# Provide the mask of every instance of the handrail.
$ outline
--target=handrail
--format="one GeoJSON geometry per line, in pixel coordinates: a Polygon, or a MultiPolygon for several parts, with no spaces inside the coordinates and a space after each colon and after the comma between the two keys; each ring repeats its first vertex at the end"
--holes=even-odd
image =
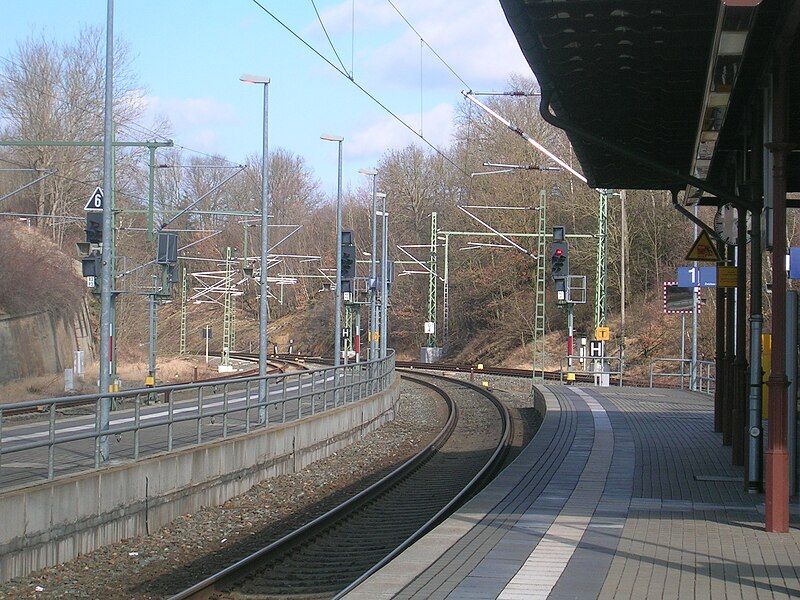
{"type": "Polygon", "coordinates": [[[691,388],[694,379],[695,391],[710,394],[713,392],[711,383],[715,383],[715,375],[711,375],[711,370],[716,366],[714,361],[704,360],[696,361],[696,371],[693,378],[691,370],[692,359],[683,358],[657,357],[652,359],[649,364],[649,387],[654,388],[654,378],[659,377],[669,378],[671,377],[678,378],[680,382],[680,389],[691,388]],[[659,363],[676,364],[680,364],[680,371],[675,372],[665,371],[657,371],[653,368],[659,363]],[[688,369],[684,368],[688,364],[688,369]],[[689,383],[686,385],[687,378],[689,383]]]}
{"type": "Polygon", "coordinates": [[[13,403],[0,405],[0,464],[7,455],[47,447],[47,479],[54,478],[57,447],[72,442],[94,439],[93,464],[86,464],[87,469],[97,469],[110,460],[137,460],[140,456],[140,435],[142,431],[160,428],[166,430],[166,439],[154,440],[150,435],[146,441],[151,448],[160,445],[169,452],[177,445],[198,444],[249,432],[255,427],[266,428],[273,424],[301,418],[357,401],[386,389],[391,384],[396,354],[391,350],[387,357],[335,367],[327,366],[301,371],[269,374],[264,377],[258,375],[136,389],[106,394],[88,394],[13,403]],[[9,413],[37,407],[48,418],[8,427],[9,413]],[[111,398],[116,408],[106,428],[101,429],[99,420],[100,404],[104,398],[111,398]],[[93,407],[92,414],[78,415],[60,415],[59,409],[74,408],[76,404],[93,407]],[[101,456],[101,438],[109,439],[116,435],[116,448],[101,456]],[[193,431],[175,432],[176,425],[192,421],[196,423],[193,431]],[[221,430],[204,428],[204,422],[214,423],[221,419],[221,430]],[[122,443],[124,434],[133,434],[131,448],[122,443]],[[261,388],[266,389],[266,396],[260,397],[261,388]]]}

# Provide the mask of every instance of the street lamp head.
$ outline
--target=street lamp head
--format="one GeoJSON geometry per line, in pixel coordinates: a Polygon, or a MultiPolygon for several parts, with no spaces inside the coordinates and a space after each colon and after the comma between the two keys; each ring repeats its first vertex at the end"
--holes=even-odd
{"type": "Polygon", "coordinates": [[[325,141],[338,142],[343,142],[345,137],[326,134],[321,136],[321,139],[325,141]]]}
{"type": "Polygon", "coordinates": [[[270,78],[263,76],[256,75],[250,74],[242,74],[239,79],[243,82],[250,84],[270,84],[270,78]]]}
{"type": "Polygon", "coordinates": [[[364,169],[359,169],[358,172],[364,175],[373,176],[377,175],[378,171],[375,169],[370,169],[362,168],[364,169]]]}
{"type": "Polygon", "coordinates": [[[377,198],[385,198],[387,197],[386,193],[380,192],[376,192],[376,194],[375,194],[377,198]]]}

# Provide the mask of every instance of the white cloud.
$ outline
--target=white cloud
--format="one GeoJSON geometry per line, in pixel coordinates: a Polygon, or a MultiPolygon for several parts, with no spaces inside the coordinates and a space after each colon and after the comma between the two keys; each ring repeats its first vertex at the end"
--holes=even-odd
{"type": "Polygon", "coordinates": [[[164,98],[148,95],[142,98],[146,113],[151,118],[165,116],[171,124],[176,138],[186,145],[204,151],[217,151],[220,130],[238,122],[238,118],[232,106],[211,98],[164,98]]]}
{"type": "MultiPolygon", "coordinates": [[[[391,116],[387,116],[362,128],[349,136],[344,145],[345,153],[349,159],[378,159],[386,150],[401,148],[413,143],[427,146],[421,139],[391,116]]],[[[426,138],[437,147],[441,148],[450,142],[453,130],[454,106],[447,103],[442,103],[423,113],[423,132],[426,138]]],[[[415,114],[399,115],[403,120],[413,126],[418,126],[420,119],[419,113],[415,114]]]]}
{"type": "MultiPolygon", "coordinates": [[[[530,74],[530,70],[507,23],[498,0],[471,0],[467,3],[450,0],[395,0],[398,7],[430,46],[469,84],[474,87],[503,85],[511,73],[530,74]]],[[[420,64],[419,39],[394,11],[386,0],[356,0],[356,77],[363,76],[381,81],[406,84],[412,82],[418,85],[420,64]],[[375,44],[369,42],[375,39],[377,31],[385,41],[375,44]]],[[[430,51],[426,49],[423,54],[425,86],[462,86],[430,51]]],[[[323,12],[323,19],[332,34],[344,37],[351,29],[351,0],[344,0],[337,5],[323,12]]]]}

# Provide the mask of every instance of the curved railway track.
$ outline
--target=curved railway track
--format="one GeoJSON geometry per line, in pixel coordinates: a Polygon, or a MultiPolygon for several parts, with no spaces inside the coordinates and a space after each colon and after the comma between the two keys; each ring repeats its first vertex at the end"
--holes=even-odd
{"type": "MultiPolygon", "coordinates": [[[[530,369],[486,366],[482,369],[478,369],[475,365],[469,364],[447,363],[427,363],[416,361],[409,361],[397,360],[395,365],[399,368],[405,368],[417,370],[448,372],[458,372],[502,376],[522,377],[533,378],[534,372],[530,369]]],[[[278,358],[291,357],[297,360],[324,363],[331,363],[330,359],[323,357],[307,355],[300,355],[278,354],[278,358]]],[[[649,380],[644,378],[624,376],[624,385],[635,387],[649,387],[649,380]]],[[[545,381],[562,381],[563,373],[557,370],[541,372],[537,370],[537,375],[541,373],[545,381]]],[[[593,383],[595,374],[587,372],[575,372],[575,381],[579,383],[593,383]]],[[[619,378],[611,375],[610,383],[615,386],[619,384],[619,378]]],[[[244,360],[252,359],[254,355],[242,354],[236,356],[244,360]]],[[[672,385],[662,383],[658,387],[673,388],[679,388],[678,384],[672,385]]]]}
{"type": "MultiPolygon", "coordinates": [[[[308,368],[301,359],[292,359],[275,357],[268,360],[268,374],[285,373],[290,366],[295,369],[304,370],[308,368]]],[[[258,368],[193,381],[175,382],[176,385],[192,383],[210,383],[232,379],[239,377],[245,377],[258,375],[258,368]]],[[[2,413],[3,418],[24,415],[34,415],[44,412],[37,407],[20,409],[4,409],[2,413]]],[[[83,406],[95,406],[95,400],[75,400],[74,402],[68,401],[59,402],[58,406],[59,410],[66,408],[75,408],[83,406]]],[[[232,358],[253,362],[253,355],[232,355],[232,358]]],[[[146,393],[146,388],[142,388],[142,393],[146,393]]],[[[219,356],[212,353],[211,355],[219,356]]]]}
{"type": "Polygon", "coordinates": [[[403,373],[402,377],[431,389],[443,399],[450,411],[447,422],[433,441],[411,459],[377,482],[332,510],[273,543],[175,596],[171,600],[194,598],[240,599],[247,598],[318,599],[338,597],[382,566],[437,524],[490,479],[503,462],[511,437],[511,418],[505,406],[490,393],[472,384],[438,375],[403,373]]]}

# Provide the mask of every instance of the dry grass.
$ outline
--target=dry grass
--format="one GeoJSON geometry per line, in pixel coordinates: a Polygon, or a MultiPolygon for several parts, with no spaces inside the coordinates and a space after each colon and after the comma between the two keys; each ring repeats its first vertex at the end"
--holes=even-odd
{"type": "MultiPolygon", "coordinates": [[[[26,378],[11,382],[0,386],[0,403],[11,403],[60,396],[64,395],[64,380],[63,373],[26,378]]],[[[79,392],[88,393],[96,391],[96,387],[88,379],[82,383],[76,380],[76,387],[80,385],[79,392]]]]}
{"type": "MultiPolygon", "coordinates": [[[[65,395],[63,373],[22,379],[0,386],[0,403],[8,403],[56,397],[65,395]]],[[[201,379],[219,375],[216,369],[205,365],[204,358],[168,358],[158,363],[157,382],[163,384],[191,381],[195,375],[194,370],[197,367],[197,377],[201,379]]],[[[118,371],[124,389],[138,388],[143,386],[147,372],[147,364],[143,362],[120,364],[118,371]]],[[[88,366],[83,381],[76,380],[76,393],[97,393],[98,364],[94,363],[88,366]]]]}

